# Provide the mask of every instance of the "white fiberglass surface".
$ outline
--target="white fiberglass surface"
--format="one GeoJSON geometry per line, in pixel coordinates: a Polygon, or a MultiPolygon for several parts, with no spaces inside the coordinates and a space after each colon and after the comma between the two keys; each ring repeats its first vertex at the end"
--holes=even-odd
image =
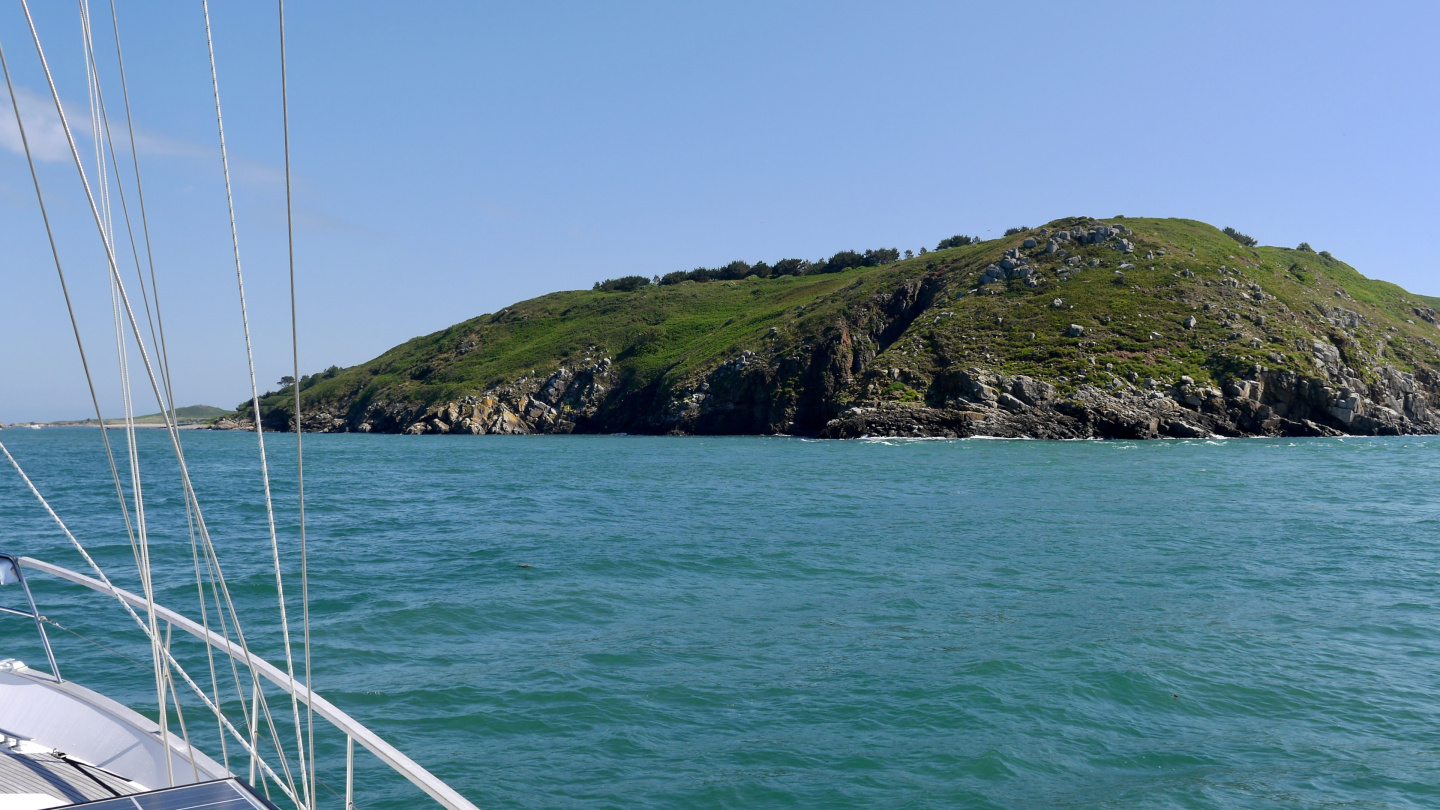
{"type": "MultiPolygon", "coordinates": [[[[58,683],[23,668],[0,672],[0,732],[55,750],[118,775],[149,789],[168,785],[163,746],[155,723],[107,698],[73,683],[58,683]]],[[[194,768],[184,750],[175,750],[180,743],[172,735],[170,757],[176,785],[221,778],[226,775],[218,764],[197,752],[194,768]]]]}

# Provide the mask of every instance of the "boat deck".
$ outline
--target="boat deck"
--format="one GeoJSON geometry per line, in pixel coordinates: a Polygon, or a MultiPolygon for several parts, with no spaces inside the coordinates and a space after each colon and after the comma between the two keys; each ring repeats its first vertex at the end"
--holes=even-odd
{"type": "Polygon", "coordinates": [[[9,746],[0,746],[0,796],[20,794],[47,795],[71,804],[106,799],[134,794],[140,790],[139,786],[100,769],[50,752],[25,752],[9,746]]]}

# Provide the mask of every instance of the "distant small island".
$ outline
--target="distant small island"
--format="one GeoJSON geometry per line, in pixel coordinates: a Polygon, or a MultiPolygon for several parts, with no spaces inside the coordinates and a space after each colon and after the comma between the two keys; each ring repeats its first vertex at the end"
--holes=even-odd
{"type": "MultiPolygon", "coordinates": [[[[194,405],[174,409],[172,412],[174,420],[179,427],[190,428],[208,426],[218,418],[229,413],[226,409],[205,405],[194,405]]],[[[45,427],[96,427],[100,423],[95,419],[15,424],[9,427],[26,427],[34,425],[45,427]]],[[[135,417],[133,421],[136,427],[145,428],[165,428],[166,422],[163,413],[154,413],[135,417]]],[[[124,428],[127,422],[122,418],[105,418],[106,428],[124,428]]]]}
{"type": "MultiPolygon", "coordinates": [[[[1183,219],[1069,217],[988,240],[956,235],[917,255],[892,249],[844,251],[819,261],[790,259],[598,281],[592,290],[552,293],[409,341],[366,363],[301,378],[305,431],[425,434],[636,433],[659,434],[791,434],[838,438],[873,436],[1088,438],[1375,435],[1440,432],[1440,301],[1365,276],[1324,250],[1262,246],[1241,231],[1183,219]]],[[[293,380],[260,402],[260,419],[268,430],[293,430],[293,380]]],[[[249,401],[213,423],[218,428],[253,428],[255,413],[249,401]]]]}

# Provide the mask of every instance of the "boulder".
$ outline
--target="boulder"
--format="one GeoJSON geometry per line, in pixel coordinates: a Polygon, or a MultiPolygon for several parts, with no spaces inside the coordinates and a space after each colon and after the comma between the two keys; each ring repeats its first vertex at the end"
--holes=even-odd
{"type": "Polygon", "coordinates": [[[1036,406],[1053,399],[1055,394],[1055,387],[1049,383],[1036,380],[1026,375],[1015,375],[1010,382],[1009,391],[1012,396],[1029,405],[1036,406]]]}
{"type": "Polygon", "coordinates": [[[1177,419],[1168,421],[1165,425],[1165,432],[1172,437],[1181,438],[1204,438],[1208,436],[1208,432],[1201,428],[1189,424],[1183,421],[1177,419]]]}
{"type": "Polygon", "coordinates": [[[1076,324],[1070,324],[1065,333],[1065,336],[1070,337],[1080,337],[1084,335],[1085,331],[1083,326],[1076,324]]]}
{"type": "Polygon", "coordinates": [[[1025,404],[1020,400],[1014,396],[1008,393],[1000,393],[997,398],[997,404],[1006,410],[1012,412],[1017,412],[1025,409],[1025,404]]]}
{"type": "Polygon", "coordinates": [[[1316,340],[1312,342],[1311,348],[1315,364],[1320,368],[1332,371],[1338,371],[1341,365],[1339,351],[1333,344],[1316,340]]]}
{"type": "Polygon", "coordinates": [[[1027,237],[1023,242],[1023,247],[1026,249],[1032,249],[1036,247],[1038,243],[1033,237],[1027,237]]]}
{"type": "Polygon", "coordinates": [[[1197,321],[1194,316],[1187,316],[1187,318],[1182,322],[1185,329],[1192,329],[1196,327],[1197,321]]]}
{"type": "MultiPolygon", "coordinates": [[[[1327,408],[1328,412],[1338,421],[1347,425],[1351,424],[1360,406],[1361,399],[1359,395],[1345,388],[1334,403],[1327,408]]],[[[1390,410],[1381,408],[1380,410],[1390,410]]]]}

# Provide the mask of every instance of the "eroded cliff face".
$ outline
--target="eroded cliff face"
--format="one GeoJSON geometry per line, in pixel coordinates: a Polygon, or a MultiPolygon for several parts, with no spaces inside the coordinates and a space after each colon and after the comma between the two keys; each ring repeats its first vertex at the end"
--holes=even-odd
{"type": "MultiPolygon", "coordinates": [[[[463,434],[645,433],[650,434],[794,434],[836,438],[871,436],[987,436],[1049,438],[1189,438],[1213,436],[1389,435],[1440,432],[1440,376],[1433,367],[1440,313],[1413,300],[1398,315],[1373,302],[1354,299],[1345,287],[1282,255],[1279,260],[1230,245],[1189,247],[1120,225],[1076,218],[1059,228],[1041,228],[973,261],[929,261],[913,273],[892,273],[884,285],[856,280],[832,294],[836,304],[798,330],[806,306],[796,306],[789,320],[685,372],[641,376],[623,362],[625,346],[594,347],[545,371],[426,404],[380,392],[307,408],[305,431],[463,434]]],[[[293,429],[288,411],[277,406],[266,415],[266,429],[293,429]]],[[[477,339],[461,337],[455,356],[479,350],[477,339]]]]}
{"type": "MultiPolygon", "coordinates": [[[[1202,385],[1185,375],[1176,380],[1110,378],[1106,385],[1084,384],[1064,396],[1056,383],[1026,375],[1008,375],[978,367],[944,368],[932,376],[874,366],[877,357],[907,330],[939,285],[921,279],[871,300],[850,319],[837,321],[825,340],[764,356],[746,349],[704,374],[670,390],[624,388],[609,357],[575,369],[562,367],[543,379],[526,378],[428,408],[379,400],[345,413],[309,412],[303,417],[306,432],[503,435],[631,432],[657,434],[796,434],[835,438],[895,436],[1074,438],[1192,438],[1208,436],[1304,436],[1424,434],[1440,432],[1440,375],[1426,369],[1414,374],[1381,363],[1357,372],[1333,343],[1316,340],[1307,347],[1314,359],[1314,375],[1256,365],[1219,385],[1202,385]],[[895,381],[926,394],[918,401],[893,402],[874,396],[878,381],[895,381]]],[[[290,424],[267,424],[268,429],[287,430],[290,424]]]]}

